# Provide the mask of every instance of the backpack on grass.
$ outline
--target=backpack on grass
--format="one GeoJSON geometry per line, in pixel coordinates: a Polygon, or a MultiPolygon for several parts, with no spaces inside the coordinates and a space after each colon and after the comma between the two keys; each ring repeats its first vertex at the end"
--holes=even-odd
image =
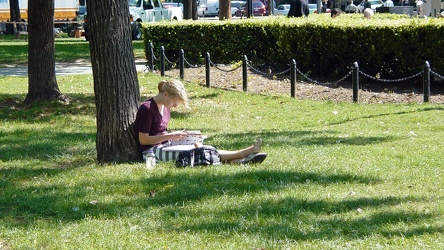
{"type": "Polygon", "coordinates": [[[220,155],[214,147],[204,146],[202,147],[194,148],[190,150],[180,152],[176,159],[176,167],[186,167],[191,166],[189,167],[197,166],[216,165],[221,164],[220,155]]]}

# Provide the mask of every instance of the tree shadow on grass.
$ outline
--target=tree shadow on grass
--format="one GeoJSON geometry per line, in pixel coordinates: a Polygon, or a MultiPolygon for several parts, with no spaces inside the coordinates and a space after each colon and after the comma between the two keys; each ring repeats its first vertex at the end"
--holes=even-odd
{"type": "MultiPolygon", "coordinates": [[[[266,196],[258,201],[254,202],[239,199],[239,204],[231,204],[226,207],[222,204],[220,209],[214,208],[207,210],[205,208],[187,209],[188,205],[216,196],[243,197],[246,193],[251,194],[260,193],[265,190],[269,193],[278,192],[283,188],[290,186],[300,187],[310,185],[316,186],[361,185],[374,185],[382,180],[351,175],[340,175],[290,171],[275,171],[260,170],[248,173],[241,173],[222,177],[205,179],[203,175],[199,178],[194,178],[188,182],[186,176],[179,177],[180,181],[171,180],[169,191],[159,193],[146,204],[150,206],[163,207],[164,218],[192,218],[187,225],[176,226],[174,222],[163,225],[166,229],[177,232],[187,232],[206,233],[211,232],[215,234],[235,232],[239,234],[255,234],[264,239],[308,240],[341,238],[354,239],[379,234],[389,238],[395,235],[403,236],[405,231],[396,228],[401,224],[413,224],[409,237],[422,234],[442,232],[442,227],[426,227],[421,226],[434,217],[432,213],[412,211],[399,211],[398,206],[405,203],[426,202],[424,198],[390,196],[386,197],[346,197],[341,200],[311,199],[284,196],[266,196]],[[367,214],[367,211],[382,209],[386,211],[367,214]],[[183,208],[179,209],[175,204],[188,204],[183,208]],[[348,213],[360,214],[351,219],[348,213]],[[184,197],[178,200],[173,197],[184,197]],[[395,229],[389,231],[390,226],[395,229]]],[[[154,180],[150,179],[147,183],[154,180]]]]}
{"type": "MultiPolygon", "coordinates": [[[[380,212],[356,219],[341,218],[327,219],[311,218],[309,219],[305,218],[304,213],[278,213],[279,207],[275,206],[276,214],[272,214],[273,217],[279,216],[283,217],[283,222],[277,223],[272,220],[268,221],[266,216],[263,216],[259,210],[251,211],[255,217],[250,216],[245,212],[244,208],[238,211],[231,211],[234,213],[238,212],[239,217],[248,216],[243,218],[246,222],[242,223],[242,219],[234,218],[229,221],[211,221],[195,223],[191,222],[189,225],[180,227],[180,229],[175,228],[174,225],[167,225],[171,231],[203,233],[211,232],[215,234],[234,232],[237,234],[252,234],[268,240],[284,240],[305,241],[320,240],[343,239],[348,240],[361,239],[377,235],[387,238],[400,237],[415,237],[420,235],[429,234],[443,233],[442,227],[438,226],[422,226],[428,222],[434,215],[423,213],[419,214],[415,212],[400,212],[394,213],[388,212],[380,212]],[[403,229],[403,223],[409,223],[408,229],[403,229]],[[260,223],[253,222],[260,219],[260,223]],[[387,229],[393,226],[394,229],[387,229]],[[397,227],[401,227],[401,229],[396,229],[397,227]],[[245,223],[249,225],[241,225],[245,223]]],[[[211,214],[211,219],[219,216],[211,214]]],[[[378,204],[378,198],[374,201],[378,204]]],[[[183,216],[190,216],[186,214],[183,216]]]]}
{"type": "Polygon", "coordinates": [[[91,155],[91,151],[95,149],[95,133],[79,133],[50,132],[45,129],[23,129],[17,130],[11,133],[4,133],[0,132],[0,144],[8,146],[0,146],[0,160],[5,161],[10,161],[24,159],[31,160],[35,159],[42,160],[46,160],[64,155],[79,156],[84,156],[91,155]],[[90,144],[89,149],[86,145],[90,144]]]}
{"type": "MultiPolygon", "coordinates": [[[[82,219],[87,215],[92,217],[105,215],[109,218],[121,216],[121,211],[133,211],[128,213],[139,213],[146,209],[160,209],[178,204],[200,202],[209,198],[223,195],[240,196],[246,193],[254,194],[266,190],[270,192],[277,191],[289,185],[314,185],[325,185],[353,183],[366,185],[380,181],[376,179],[351,175],[337,175],[309,173],[289,171],[262,170],[242,172],[232,174],[223,172],[212,174],[212,168],[198,169],[192,173],[179,170],[173,174],[169,173],[157,177],[141,178],[139,183],[123,178],[117,180],[113,178],[108,179],[105,177],[101,180],[89,179],[84,182],[78,182],[74,185],[55,184],[45,185],[38,183],[34,186],[23,188],[20,182],[43,178],[47,179],[67,171],[63,169],[40,168],[36,169],[0,169],[0,174],[7,177],[0,180],[0,186],[3,190],[0,200],[0,218],[11,217],[23,218],[16,225],[29,225],[35,220],[52,218],[56,220],[69,221],[82,219]],[[98,205],[90,205],[85,197],[90,196],[91,192],[97,192],[98,205]],[[100,197],[113,197],[117,197],[111,201],[102,201],[100,197]],[[71,211],[74,206],[79,208],[78,214],[71,211]],[[108,188],[113,185],[113,189],[108,188]]],[[[70,171],[82,171],[81,168],[67,170],[70,171]]]]}
{"type": "MultiPolygon", "coordinates": [[[[240,199],[238,204],[225,207],[222,203],[220,209],[187,209],[188,205],[217,196],[243,197],[246,193],[251,194],[260,193],[265,190],[269,193],[277,192],[290,186],[312,186],[365,185],[374,185],[381,181],[380,179],[344,174],[324,174],[305,172],[289,171],[259,170],[253,172],[222,176],[209,177],[204,174],[190,178],[185,174],[174,178],[168,182],[169,188],[159,192],[150,200],[146,202],[147,206],[163,207],[164,218],[191,218],[189,224],[178,227],[174,222],[163,225],[165,229],[177,232],[187,232],[206,233],[211,232],[215,234],[235,232],[239,234],[255,234],[264,239],[276,239],[307,240],[340,238],[353,239],[379,234],[389,238],[394,235],[403,236],[405,231],[396,228],[402,223],[414,225],[408,228],[417,228],[408,235],[411,237],[424,234],[442,232],[442,227],[421,227],[435,216],[427,212],[408,211],[400,212],[397,206],[407,203],[426,202],[424,198],[390,196],[386,197],[346,197],[341,200],[313,199],[290,197],[266,196],[255,203],[240,199]],[[380,210],[382,207],[386,211],[367,214],[369,210],[380,210]],[[361,214],[351,219],[347,213],[361,214]],[[188,204],[180,209],[173,204],[188,204]],[[393,230],[387,229],[393,226],[393,230]]],[[[155,179],[148,179],[145,184],[158,183],[155,179]]]]}
{"type": "Polygon", "coordinates": [[[69,102],[53,101],[44,102],[25,106],[23,103],[24,98],[18,95],[6,94],[0,94],[0,119],[6,121],[11,121],[20,120],[21,122],[32,123],[46,123],[62,115],[76,115],[95,116],[95,110],[94,95],[90,94],[69,94],[68,96],[69,102]]]}
{"type": "Polygon", "coordinates": [[[262,138],[264,145],[280,148],[282,147],[307,146],[316,145],[323,146],[336,145],[340,144],[345,145],[363,146],[394,141],[403,138],[400,136],[385,135],[381,136],[356,136],[344,137],[334,130],[326,131],[314,131],[304,130],[284,131],[263,130],[259,131],[250,131],[247,133],[237,133],[223,134],[208,138],[205,142],[210,144],[214,142],[218,143],[215,146],[222,149],[237,149],[249,146],[258,138],[262,138]],[[328,133],[328,137],[324,135],[328,133]]]}
{"type": "Polygon", "coordinates": [[[440,111],[444,110],[444,108],[442,107],[426,107],[424,108],[419,108],[414,110],[406,111],[402,111],[394,113],[385,113],[374,115],[363,115],[363,116],[352,119],[348,119],[338,122],[331,123],[331,125],[337,125],[364,119],[369,119],[379,117],[389,116],[396,115],[403,115],[413,113],[423,112],[436,111],[440,111]]]}
{"type": "MultiPolygon", "coordinates": [[[[434,215],[415,211],[407,212],[399,211],[398,206],[405,203],[426,202],[423,198],[393,196],[365,198],[350,196],[339,199],[311,199],[277,195],[268,195],[253,202],[240,198],[247,194],[253,196],[266,192],[270,194],[279,193],[283,189],[309,187],[310,188],[347,185],[375,185],[383,180],[376,178],[345,174],[341,174],[253,169],[231,173],[222,172],[209,168],[172,171],[150,177],[143,177],[136,181],[125,178],[117,179],[104,177],[100,180],[87,180],[68,186],[64,184],[38,185],[24,188],[15,182],[2,180],[0,184],[3,190],[0,200],[0,219],[9,221],[4,227],[19,228],[27,228],[37,221],[44,220],[48,223],[60,224],[62,222],[80,221],[86,218],[105,218],[109,219],[135,216],[154,210],[160,211],[160,215],[154,219],[160,222],[158,230],[181,232],[208,233],[219,234],[223,232],[259,235],[263,239],[302,240],[345,238],[354,239],[379,234],[387,238],[404,232],[396,227],[401,223],[411,224],[409,236],[442,232],[442,228],[432,227],[421,227],[434,215]],[[239,197],[239,203],[214,209],[207,209],[201,205],[219,197],[226,197],[231,200],[239,197]],[[354,212],[362,208],[362,215],[350,218],[349,213],[354,212]],[[385,211],[367,214],[367,211],[378,210],[383,207],[385,211]],[[182,217],[187,217],[190,223],[183,224],[182,217]],[[179,228],[175,223],[176,216],[181,222],[179,228]],[[92,203],[90,199],[97,199],[97,203],[92,203]]],[[[15,174],[31,179],[38,175],[46,177],[59,173],[64,170],[46,169],[37,169],[15,174]]],[[[0,174],[8,176],[4,170],[0,170],[0,174]]],[[[70,171],[83,171],[80,169],[74,169],[70,171]]]]}

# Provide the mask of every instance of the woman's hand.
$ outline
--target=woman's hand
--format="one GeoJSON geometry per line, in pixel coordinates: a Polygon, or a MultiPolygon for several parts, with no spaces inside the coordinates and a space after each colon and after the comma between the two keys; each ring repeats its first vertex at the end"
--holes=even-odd
{"type": "Polygon", "coordinates": [[[168,135],[170,138],[170,140],[180,140],[180,139],[185,137],[187,136],[187,132],[183,130],[184,131],[175,131],[168,133],[168,135]]]}

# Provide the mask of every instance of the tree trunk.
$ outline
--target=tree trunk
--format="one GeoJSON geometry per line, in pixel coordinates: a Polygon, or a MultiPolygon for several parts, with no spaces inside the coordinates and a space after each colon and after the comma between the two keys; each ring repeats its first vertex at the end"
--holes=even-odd
{"type": "Polygon", "coordinates": [[[183,19],[188,20],[193,18],[192,7],[192,2],[195,0],[183,0],[183,19]]]}
{"type": "Polygon", "coordinates": [[[229,20],[232,18],[231,13],[231,0],[220,0],[219,3],[219,20],[229,20]]]}
{"type": "Polygon", "coordinates": [[[131,30],[129,22],[129,8],[127,0],[87,0],[88,12],[88,22],[90,30],[90,50],[94,82],[95,99],[97,116],[97,129],[96,146],[99,163],[110,163],[136,161],[141,159],[137,146],[134,129],[134,123],[140,99],[139,87],[131,37],[131,30]]]}
{"type": "Polygon", "coordinates": [[[183,18],[186,20],[190,19],[194,20],[198,20],[197,9],[197,0],[183,0],[183,18]]]}
{"type": "Polygon", "coordinates": [[[192,10],[192,19],[194,20],[198,20],[197,7],[198,9],[197,0],[191,0],[192,10]]]}
{"type": "Polygon", "coordinates": [[[55,70],[55,63],[54,52],[55,54],[53,27],[54,23],[54,0],[33,0],[28,2],[28,38],[28,93],[24,102],[29,104],[29,103],[59,99],[63,99],[64,97],[60,92],[56,79],[55,70]]]}
{"type": "MultiPolygon", "coordinates": [[[[21,21],[21,17],[19,4],[19,0],[10,0],[10,21],[13,22],[19,22],[21,21]]],[[[20,24],[14,24],[12,25],[15,39],[19,39],[20,35],[20,24]]]]}

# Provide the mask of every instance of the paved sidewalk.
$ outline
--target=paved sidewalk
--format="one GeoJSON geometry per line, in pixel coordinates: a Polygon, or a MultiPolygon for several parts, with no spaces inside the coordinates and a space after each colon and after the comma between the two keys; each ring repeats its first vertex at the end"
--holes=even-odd
{"type": "MultiPolygon", "coordinates": [[[[91,65],[87,65],[72,63],[56,63],[55,70],[57,75],[61,75],[84,74],[92,74],[92,70],[91,65]]],[[[28,66],[9,66],[11,67],[5,66],[7,67],[0,67],[0,76],[28,76],[28,66]]],[[[141,72],[147,69],[145,62],[141,62],[137,61],[136,64],[136,71],[141,72]]]]}

